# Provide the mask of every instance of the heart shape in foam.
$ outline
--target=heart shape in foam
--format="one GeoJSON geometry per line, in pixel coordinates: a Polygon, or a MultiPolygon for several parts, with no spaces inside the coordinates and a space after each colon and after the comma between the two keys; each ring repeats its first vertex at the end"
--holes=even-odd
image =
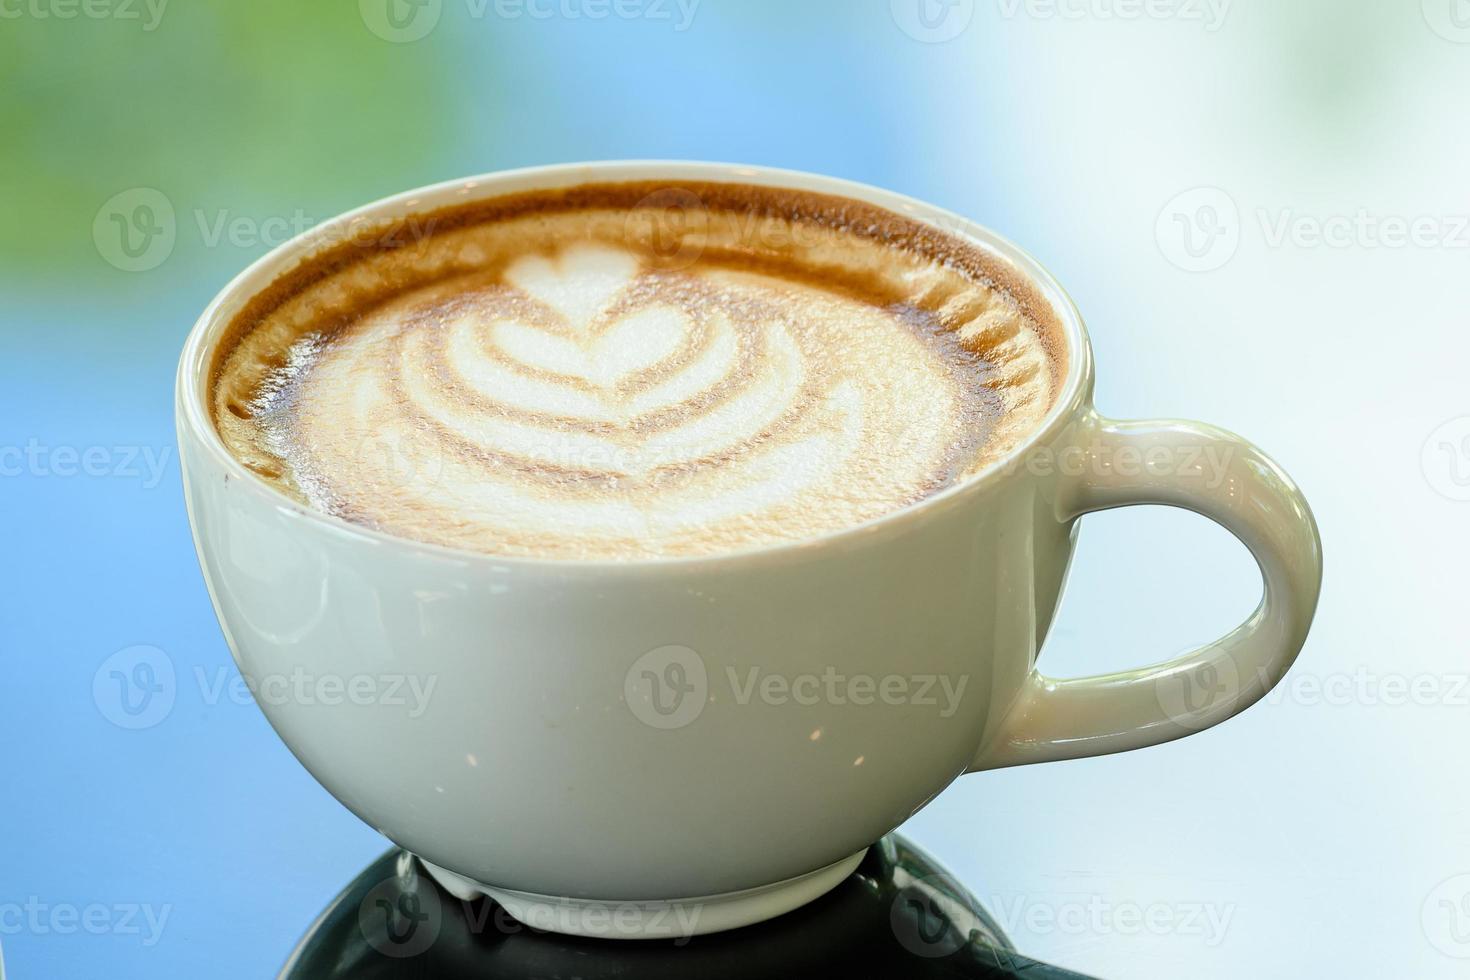
{"type": "MultiPolygon", "coordinates": [[[[802,382],[801,352],[782,324],[773,320],[759,325],[768,355],[757,374],[739,378],[742,342],[740,332],[724,311],[705,311],[702,322],[679,297],[609,314],[630,287],[637,289],[642,267],[635,257],[616,249],[586,245],[549,259],[538,255],[521,259],[505,271],[504,282],[519,296],[531,299],[552,314],[551,321],[522,314],[520,305],[493,296],[444,320],[444,358],[459,378],[486,400],[510,411],[625,427],[656,413],[694,402],[723,383],[739,380],[740,395],[725,407],[727,419],[690,419],[698,432],[720,424],[737,428],[738,419],[766,424],[795,398],[802,382]],[[484,357],[486,343],[497,351],[494,357],[484,357]],[[690,345],[697,330],[702,332],[695,351],[690,345]]],[[[509,414],[496,421],[478,420],[475,426],[516,424],[509,414]]],[[[410,340],[410,349],[419,349],[431,336],[410,340]]]]}
{"type": "Polygon", "coordinates": [[[586,246],[563,251],[553,259],[537,256],[527,256],[509,265],[503,277],[511,285],[561,313],[574,328],[583,329],[616,298],[617,294],[632,282],[640,272],[640,265],[636,257],[628,253],[611,249],[586,246]]]}
{"type": "Polygon", "coordinates": [[[505,273],[506,282],[560,314],[573,338],[568,338],[519,321],[505,319],[494,323],[490,340],[507,355],[530,368],[556,375],[580,378],[602,389],[616,389],[624,378],[653,367],[675,353],[687,339],[692,325],[686,313],[669,306],[646,307],[594,330],[600,316],[635,279],[641,270],[636,257],[613,249],[585,247],[565,252],[553,259],[531,255],[513,264],[505,273]]]}

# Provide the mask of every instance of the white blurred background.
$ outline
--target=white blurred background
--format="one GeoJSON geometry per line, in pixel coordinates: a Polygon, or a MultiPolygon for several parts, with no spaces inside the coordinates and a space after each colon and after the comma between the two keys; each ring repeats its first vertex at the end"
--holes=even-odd
{"type": "MultiPolygon", "coordinates": [[[[1021,921],[1008,924],[1022,949],[1103,977],[1464,976],[1470,958],[1470,789],[1459,775],[1470,729],[1470,642],[1464,620],[1470,546],[1470,336],[1470,188],[1461,96],[1470,90],[1470,5],[1426,2],[1422,11],[1412,3],[1232,3],[1219,30],[1179,19],[997,18],[978,9],[961,58],[932,61],[927,112],[948,119],[921,155],[943,162],[952,203],[974,212],[982,191],[963,189],[968,159],[1004,153],[1015,168],[1016,220],[1007,231],[1032,247],[1070,289],[1088,321],[1097,354],[1098,407],[1118,417],[1189,416],[1211,421],[1255,438],[1293,474],[1314,506],[1324,541],[1326,577],[1315,629],[1298,663],[1267,701],[1217,730],[1144,752],[963,779],[906,828],[981,892],[1013,901],[1021,921]],[[1068,927],[1029,907],[1090,908],[1100,895],[1104,912],[1128,903],[1153,911],[1160,928],[1068,927]],[[963,124],[970,94],[1012,101],[1002,135],[977,132],[963,124]],[[1184,923],[1201,906],[1199,930],[1184,923]]],[[[1245,550],[1199,517],[1133,509],[1086,518],[1062,613],[1041,664],[1064,677],[1156,659],[1218,634],[1250,611],[1260,588],[1245,550]]]]}

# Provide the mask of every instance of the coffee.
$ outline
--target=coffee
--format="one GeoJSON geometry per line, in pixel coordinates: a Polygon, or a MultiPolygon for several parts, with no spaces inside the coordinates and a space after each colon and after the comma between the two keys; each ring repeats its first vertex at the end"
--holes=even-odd
{"type": "Polygon", "coordinates": [[[760,186],[690,184],[597,184],[507,196],[359,229],[281,278],[236,315],[215,354],[210,395],[216,428],[233,455],[263,479],[313,508],[399,536],[495,554],[600,560],[712,554],[815,536],[865,522],[933,494],[1015,448],[1050,408],[1064,368],[1052,312],[1031,288],[981,249],[915,221],[853,200],[760,186]]]}

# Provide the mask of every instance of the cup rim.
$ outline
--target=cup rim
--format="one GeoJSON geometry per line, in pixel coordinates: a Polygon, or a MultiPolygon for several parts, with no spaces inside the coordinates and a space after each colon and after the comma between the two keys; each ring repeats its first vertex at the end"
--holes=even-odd
{"type": "Polygon", "coordinates": [[[516,168],[445,181],[394,194],[352,209],[309,229],[270,250],[231,279],[206,306],[188,333],[176,374],[176,423],[182,437],[186,429],[217,466],[277,512],[306,520],[345,539],[373,545],[405,548],[426,556],[512,567],[574,571],[641,570],[712,565],[736,561],[790,558],[898,532],[930,512],[952,506],[992,486],[1011,471],[1017,461],[1053,435],[1083,407],[1093,370],[1093,357],[1083,320],[1073,300],[1045,267],[1025,250],[982,224],[921,200],[860,182],[797,170],[745,164],[653,159],[593,161],[516,168]],[[661,180],[746,184],[843,196],[871,204],[962,238],[1011,267],[1036,288],[1055,313],[1065,343],[1067,362],[1062,384],[1041,423],[1004,454],[955,484],[914,502],[859,523],[816,535],[706,554],[586,559],[509,555],[423,541],[347,521],[303,503],[253,473],[228,451],[206,407],[208,375],[215,345],[235,309],[312,253],[314,248],[363,219],[397,219],[468,201],[518,192],[593,183],[661,180]]]}

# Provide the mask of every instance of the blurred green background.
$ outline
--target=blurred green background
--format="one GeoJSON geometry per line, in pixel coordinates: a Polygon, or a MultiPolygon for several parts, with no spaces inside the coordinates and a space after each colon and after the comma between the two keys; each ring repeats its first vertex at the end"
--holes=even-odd
{"type": "MultiPolygon", "coordinates": [[[[41,276],[52,285],[85,276],[94,287],[139,286],[97,264],[91,238],[74,233],[89,226],[100,204],[119,190],[137,185],[160,188],[181,207],[226,207],[240,216],[264,215],[286,195],[341,210],[370,194],[384,194],[421,176],[428,157],[453,139],[454,119],[425,107],[449,99],[454,85],[451,65],[429,45],[390,45],[371,36],[351,4],[305,4],[271,0],[247,4],[174,2],[157,15],[137,1],[138,18],[20,18],[5,24],[0,43],[6,93],[0,117],[7,144],[0,168],[10,214],[0,234],[7,273],[19,277],[41,276]]],[[[494,123],[495,101],[485,100],[486,123],[494,123]]],[[[189,242],[178,258],[192,262],[189,242]]]]}

